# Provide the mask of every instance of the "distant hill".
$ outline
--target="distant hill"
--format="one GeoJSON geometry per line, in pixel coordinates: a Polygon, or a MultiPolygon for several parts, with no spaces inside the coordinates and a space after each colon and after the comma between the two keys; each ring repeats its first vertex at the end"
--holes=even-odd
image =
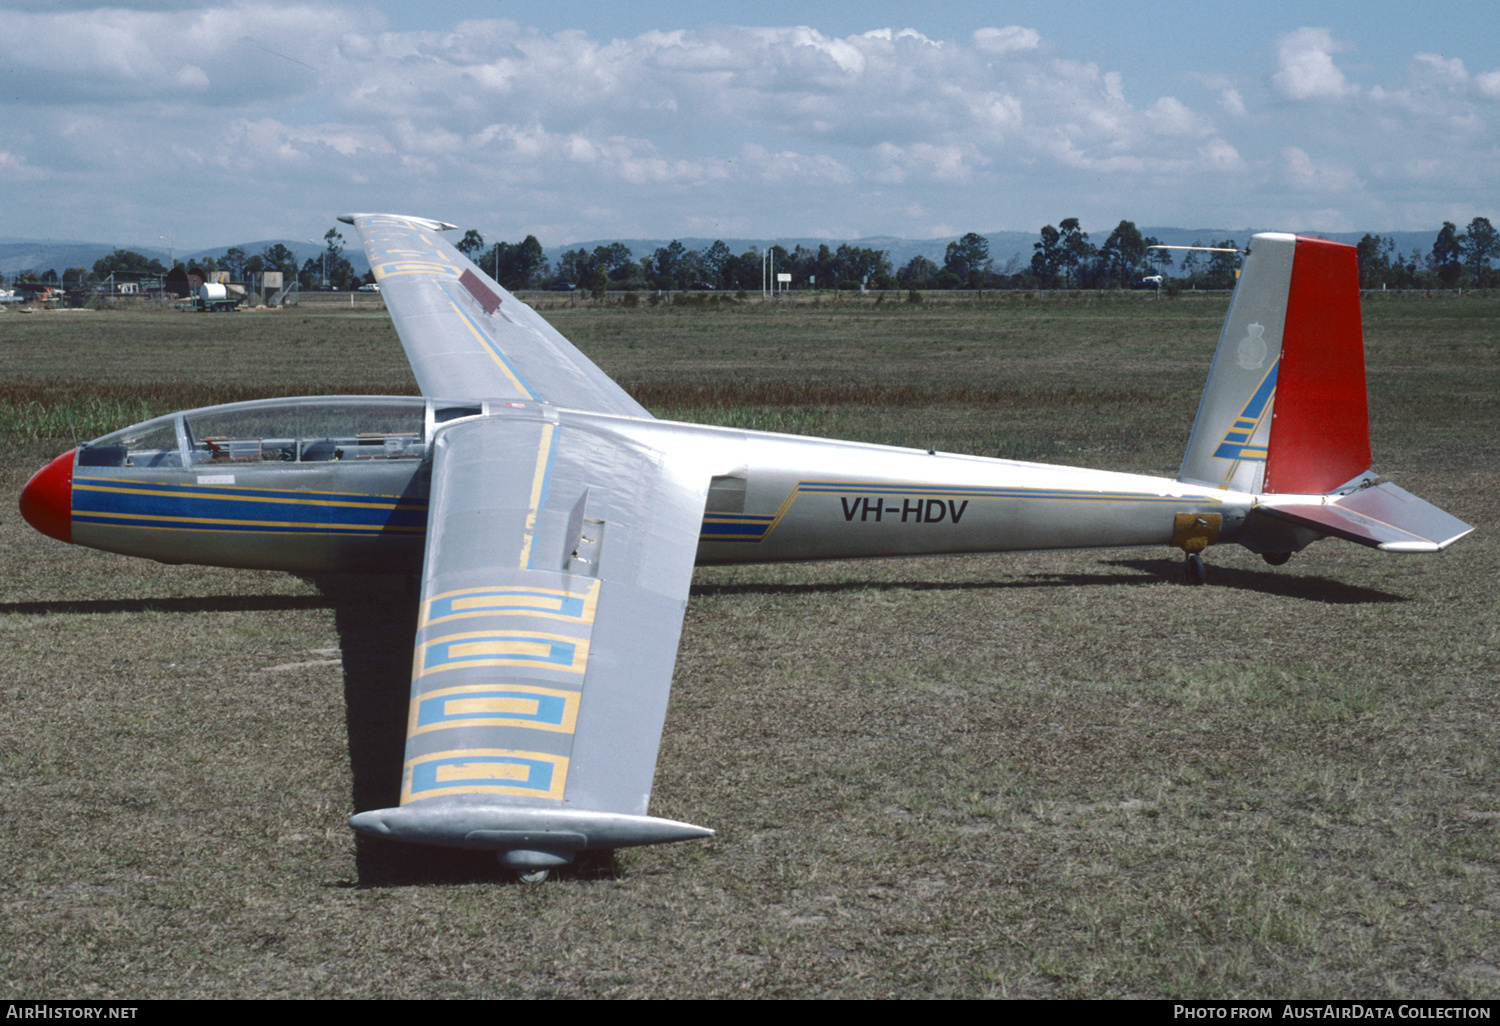
{"type": "MultiPolygon", "coordinates": [[[[89,267],[117,248],[129,249],[167,264],[169,251],[151,246],[83,242],[0,238],[0,273],[9,276],[28,271],[42,273],[51,268],[61,274],[69,267],[89,267]]],[[[790,251],[799,245],[815,250],[822,244],[834,249],[844,243],[888,252],[894,270],[903,266],[919,254],[941,265],[952,237],[922,240],[883,236],[847,240],[833,240],[808,237],[724,238],[725,244],[736,254],[777,243],[790,251]]],[[[1280,230],[1275,228],[1252,229],[1141,227],[1142,235],[1153,236],[1170,245],[1209,244],[1232,237],[1242,247],[1255,232],[1280,230]]],[[[220,256],[234,246],[253,256],[279,243],[296,253],[299,264],[322,253],[320,244],[284,239],[231,243],[221,247],[174,254],[187,263],[220,256]]],[[[992,257],[1001,271],[1013,257],[1021,268],[1029,264],[1038,233],[1005,231],[986,234],[992,257]]],[[[588,250],[622,241],[637,260],[670,243],[672,239],[616,239],[608,238],[545,247],[547,258],[555,263],[562,252],[581,248],[588,250]]],[[[1422,232],[1374,232],[1384,238],[1394,238],[1397,252],[1404,256],[1415,249],[1424,257],[1430,250],[1438,229],[1422,232]]],[[[370,267],[351,230],[347,235],[345,254],[358,274],[366,274],[370,267]]],[[[1334,241],[1355,244],[1365,235],[1364,231],[1340,233],[1307,233],[1334,241]]],[[[717,240],[705,237],[680,237],[676,240],[692,251],[705,249],[717,240]]],[[[1114,226],[1089,231],[1091,243],[1101,246],[1114,226]]]]}

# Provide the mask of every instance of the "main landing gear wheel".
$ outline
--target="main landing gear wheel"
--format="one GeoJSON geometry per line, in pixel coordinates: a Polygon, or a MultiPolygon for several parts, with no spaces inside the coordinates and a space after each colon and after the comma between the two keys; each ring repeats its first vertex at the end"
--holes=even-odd
{"type": "Polygon", "coordinates": [[[536,885],[545,882],[549,875],[549,870],[545,868],[540,869],[516,870],[517,878],[522,884],[531,885],[536,885]]]}
{"type": "Polygon", "coordinates": [[[1207,578],[1206,566],[1200,554],[1196,553],[1189,553],[1186,558],[1184,566],[1186,584],[1194,586],[1204,585],[1207,578]]]}
{"type": "Polygon", "coordinates": [[[1271,552],[1262,554],[1263,560],[1268,564],[1274,566],[1281,566],[1288,562],[1292,556],[1292,552],[1271,552]]]}

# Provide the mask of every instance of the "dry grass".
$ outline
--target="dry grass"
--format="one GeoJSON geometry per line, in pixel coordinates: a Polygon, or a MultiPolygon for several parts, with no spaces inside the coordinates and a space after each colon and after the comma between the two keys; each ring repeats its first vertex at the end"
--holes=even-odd
{"type": "MultiPolygon", "coordinates": [[[[1494,997],[1500,990],[1500,761],[1496,755],[1500,552],[1484,525],[1500,494],[1494,441],[1500,301],[1369,302],[1366,309],[1377,464],[1402,484],[1482,527],[1441,558],[1395,558],[1330,541],[1275,569],[1238,550],[1210,550],[1211,586],[1182,588],[1170,553],[1150,550],[704,569],[695,579],[657,776],[653,812],[718,828],[713,841],[620,853],[536,889],[513,885],[484,857],[358,841],[343,823],[352,809],[394,800],[414,610],[400,580],[328,580],[150,564],[60,545],[0,517],[0,733],[6,790],[0,810],[0,988],[6,996],[1148,996],[1494,997]]],[[[661,413],[1154,472],[1176,469],[1224,303],[1197,297],[1184,303],[942,304],[768,310],[747,306],[557,310],[558,326],[661,413]]],[[[327,310],[294,316],[0,315],[0,395],[7,492],[68,442],[51,409],[100,403],[100,418],[284,391],[411,390],[398,345],[376,318],[327,310]]]]}

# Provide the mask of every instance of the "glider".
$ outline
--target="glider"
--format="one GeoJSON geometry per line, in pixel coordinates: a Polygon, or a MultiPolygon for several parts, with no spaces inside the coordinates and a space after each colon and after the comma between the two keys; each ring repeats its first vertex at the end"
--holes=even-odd
{"type": "Polygon", "coordinates": [[[1279,565],[1313,541],[1331,535],[1392,552],[1438,552],[1472,528],[1372,473],[1355,248],[1286,234],[1255,235],[1224,325],[1179,476],[1162,478],[658,421],[551,327],[438,235],[455,226],[416,217],[358,213],[341,219],[357,228],[424,397],[314,397],[238,403],[163,416],[80,445],[36,473],[21,495],[21,512],[36,529],[64,541],[157,560],[305,572],[389,572],[420,575],[421,589],[399,806],[353,815],[355,830],[402,841],[489,850],[524,879],[538,880],[582,851],[706,838],[712,830],[648,815],[649,794],[694,564],[1165,544],[1184,550],[1188,583],[1204,583],[1203,549],[1233,541],[1279,565]]]}

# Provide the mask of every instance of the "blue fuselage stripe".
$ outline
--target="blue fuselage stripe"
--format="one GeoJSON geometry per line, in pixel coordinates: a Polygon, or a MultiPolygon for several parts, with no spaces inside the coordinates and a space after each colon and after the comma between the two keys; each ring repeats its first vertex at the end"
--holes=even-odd
{"type": "Polygon", "coordinates": [[[219,492],[183,496],[182,489],[119,488],[111,481],[105,490],[83,486],[73,489],[73,520],[115,526],[196,528],[215,530],[320,531],[346,529],[367,533],[372,531],[425,532],[427,518],[426,503],[398,503],[387,497],[288,492],[274,493],[275,502],[260,494],[245,497],[219,492]]]}

